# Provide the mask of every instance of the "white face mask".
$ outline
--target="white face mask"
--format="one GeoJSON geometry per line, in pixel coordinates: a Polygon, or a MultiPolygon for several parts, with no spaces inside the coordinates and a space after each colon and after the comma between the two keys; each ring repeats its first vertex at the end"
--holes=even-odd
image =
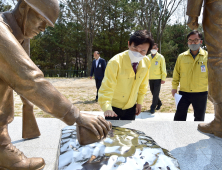
{"type": "Polygon", "coordinates": [[[133,63],[138,62],[138,63],[146,56],[144,56],[138,52],[133,51],[129,50],[129,56],[132,64],[133,63]]]}
{"type": "Polygon", "coordinates": [[[156,54],[157,52],[157,50],[156,49],[152,49],[151,52],[151,54],[156,54]]]}

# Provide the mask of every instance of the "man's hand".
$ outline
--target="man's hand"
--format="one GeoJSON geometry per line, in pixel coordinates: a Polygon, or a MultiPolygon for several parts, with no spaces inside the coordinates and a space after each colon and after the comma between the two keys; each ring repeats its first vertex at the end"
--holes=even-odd
{"type": "Polygon", "coordinates": [[[137,117],[141,112],[142,106],[141,104],[136,104],[136,113],[137,117]]]}
{"type": "Polygon", "coordinates": [[[104,116],[107,117],[117,117],[117,115],[114,111],[110,110],[106,110],[104,113],[104,116]]]}
{"type": "Polygon", "coordinates": [[[177,94],[177,89],[172,89],[171,93],[172,91],[172,93],[173,98],[176,92],[177,94]]]}
{"type": "Polygon", "coordinates": [[[96,135],[98,139],[101,139],[107,136],[108,132],[112,129],[112,125],[111,122],[107,121],[101,116],[92,115],[92,114],[79,113],[79,117],[76,120],[76,122],[78,126],[82,126],[90,130],[96,135]]]}
{"type": "Polygon", "coordinates": [[[92,79],[92,76],[90,76],[90,79],[92,79]]]}
{"type": "Polygon", "coordinates": [[[198,17],[193,17],[189,16],[187,25],[188,25],[191,30],[197,30],[199,26],[198,21],[198,17]]]}
{"type": "Polygon", "coordinates": [[[165,84],[165,81],[161,80],[161,84],[165,84]]]}

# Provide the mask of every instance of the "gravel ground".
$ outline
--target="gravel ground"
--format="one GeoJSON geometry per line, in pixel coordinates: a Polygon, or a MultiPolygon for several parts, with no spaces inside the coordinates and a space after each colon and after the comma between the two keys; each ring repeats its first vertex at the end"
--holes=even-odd
{"type": "MultiPolygon", "coordinates": [[[[98,103],[94,100],[96,96],[96,92],[95,81],[94,79],[84,78],[45,78],[51,83],[64,95],[76,106],[82,111],[102,111],[98,103]]],[[[172,78],[167,78],[165,84],[161,86],[160,99],[161,99],[163,104],[161,108],[158,112],[169,113],[174,113],[176,109],[174,99],[171,94],[171,82],[172,78]]],[[[22,103],[20,97],[15,93],[14,92],[15,110],[15,116],[21,116],[22,112],[22,103]]],[[[150,91],[148,87],[147,95],[146,93],[142,107],[142,111],[148,111],[152,102],[152,96],[150,91]]],[[[53,117],[49,115],[40,110],[39,108],[35,106],[34,110],[36,117],[53,117]]],[[[206,113],[214,113],[213,105],[208,99],[207,104],[207,108],[206,113]]],[[[193,113],[193,109],[191,105],[188,111],[189,113],[193,113]]]]}

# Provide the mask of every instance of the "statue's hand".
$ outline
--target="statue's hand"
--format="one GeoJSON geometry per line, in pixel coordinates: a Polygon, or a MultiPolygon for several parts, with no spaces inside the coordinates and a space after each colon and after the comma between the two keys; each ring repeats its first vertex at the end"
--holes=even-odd
{"type": "Polygon", "coordinates": [[[188,25],[191,30],[197,30],[199,26],[198,21],[198,17],[193,17],[189,16],[187,25],[188,25]]]}
{"type": "Polygon", "coordinates": [[[108,121],[107,121],[101,116],[92,115],[90,114],[80,113],[78,118],[77,118],[76,122],[78,126],[82,126],[90,130],[96,135],[98,139],[101,139],[107,136],[108,132],[112,129],[112,124],[108,121]]]}

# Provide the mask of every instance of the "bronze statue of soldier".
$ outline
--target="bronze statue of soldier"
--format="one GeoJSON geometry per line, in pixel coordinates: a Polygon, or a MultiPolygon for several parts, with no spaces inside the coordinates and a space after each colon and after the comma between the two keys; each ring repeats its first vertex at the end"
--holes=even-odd
{"type": "MultiPolygon", "coordinates": [[[[20,96],[21,99],[23,104],[22,111],[23,120],[22,133],[22,138],[26,139],[33,138],[40,136],[40,132],[35,118],[33,108],[33,104],[26,99],[24,97],[20,96]]],[[[18,41],[29,56],[30,56],[30,37],[24,37],[24,27],[21,26],[23,25],[19,25],[15,24],[15,17],[10,12],[6,12],[3,14],[1,14],[3,18],[4,18],[8,20],[7,24],[9,25],[12,30],[12,33],[18,41]]]]}
{"type": "Polygon", "coordinates": [[[59,14],[59,5],[57,0],[19,0],[15,8],[12,12],[8,12],[0,14],[0,169],[15,170],[19,169],[28,170],[39,170],[43,168],[45,164],[44,160],[41,158],[28,158],[20,151],[16,147],[12,145],[10,137],[8,133],[8,124],[12,122],[14,118],[13,90],[25,99],[25,100],[34,104],[46,112],[61,120],[67,124],[72,125],[76,122],[78,126],[88,129],[100,139],[106,136],[108,132],[111,128],[111,124],[100,116],[96,116],[80,113],[78,109],[67,99],[60,93],[45,79],[43,74],[32,61],[24,49],[25,41],[37,35],[41,31],[45,30],[46,25],[53,26],[59,14]]]}
{"type": "Polygon", "coordinates": [[[203,2],[204,1],[203,24],[205,39],[206,44],[208,52],[208,77],[209,91],[208,98],[213,102],[214,106],[215,113],[215,117],[213,121],[209,123],[200,123],[198,126],[198,130],[205,133],[211,133],[218,137],[222,137],[222,0],[192,0],[188,0],[187,9],[187,14],[189,17],[188,26],[193,30],[198,28],[198,20],[203,2]]]}

